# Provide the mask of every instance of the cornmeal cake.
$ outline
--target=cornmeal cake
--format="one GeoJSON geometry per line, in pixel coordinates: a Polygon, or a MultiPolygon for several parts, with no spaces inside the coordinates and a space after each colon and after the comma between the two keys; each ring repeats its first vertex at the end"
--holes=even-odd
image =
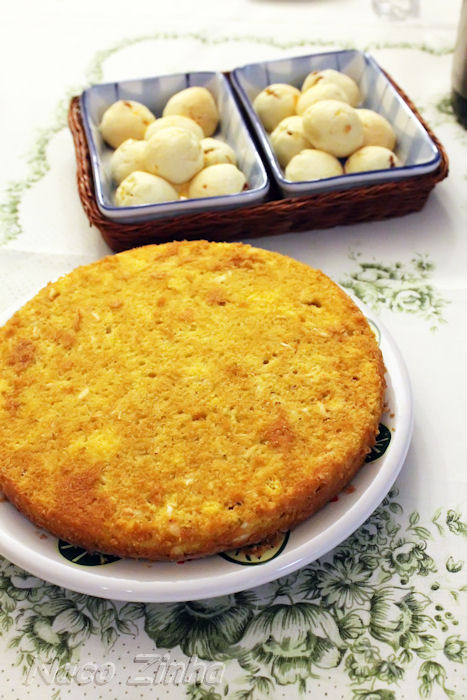
{"type": "Polygon", "coordinates": [[[282,255],[240,244],[197,241],[143,247],[112,256],[76,270],[44,288],[0,329],[0,484],[9,500],[35,523],[73,544],[112,554],[158,560],[197,557],[256,542],[300,523],[337,494],[359,469],[374,442],[383,405],[384,367],[378,345],[362,313],[342,290],[321,272],[282,255]]]}

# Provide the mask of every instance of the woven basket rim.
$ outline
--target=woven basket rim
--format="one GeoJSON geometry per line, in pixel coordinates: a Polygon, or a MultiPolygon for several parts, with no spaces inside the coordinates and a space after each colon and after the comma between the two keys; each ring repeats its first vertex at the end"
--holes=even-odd
{"type": "Polygon", "coordinates": [[[309,230],[397,216],[421,209],[433,187],[448,175],[448,159],[444,147],[420,114],[410,99],[387,72],[382,69],[387,79],[391,83],[434,142],[440,153],[440,165],[431,172],[376,184],[366,184],[347,189],[334,190],[330,192],[289,197],[277,196],[277,188],[269,170],[268,164],[249,123],[245,121],[268,171],[271,182],[271,189],[267,199],[258,204],[238,207],[233,210],[210,210],[199,213],[190,213],[138,222],[122,223],[105,216],[98,208],[89,148],[82,119],[79,95],[71,98],[68,115],[68,124],[73,137],[76,157],[78,191],[83,208],[90,224],[97,227],[105,240],[113,250],[121,250],[138,245],[183,237],[201,237],[196,232],[208,232],[219,226],[223,234],[222,240],[280,233],[295,230],[309,230]]]}

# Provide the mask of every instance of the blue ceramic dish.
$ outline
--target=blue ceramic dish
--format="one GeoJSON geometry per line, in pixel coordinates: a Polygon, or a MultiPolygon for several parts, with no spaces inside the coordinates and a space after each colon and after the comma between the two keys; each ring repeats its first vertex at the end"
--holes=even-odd
{"type": "Polygon", "coordinates": [[[441,159],[440,152],[421,123],[373,58],[365,53],[355,50],[345,50],[249,64],[235,69],[232,74],[233,86],[246,111],[260,142],[276,182],[285,196],[302,196],[307,194],[320,193],[418,176],[431,172],[437,168],[441,159]],[[349,174],[313,181],[293,182],[286,179],[273,150],[267,134],[251,104],[259,92],[271,83],[289,83],[300,89],[308,72],[331,68],[347,74],[358,83],[362,98],[360,106],[378,112],[392,124],[397,136],[396,154],[404,166],[391,169],[349,174]]]}
{"type": "Polygon", "coordinates": [[[192,213],[202,211],[243,207],[258,203],[264,199],[269,189],[269,181],[262,160],[255,147],[243,120],[228,81],[220,72],[194,72],[96,85],[85,90],[81,97],[81,109],[85,131],[89,145],[98,207],[105,216],[122,223],[128,223],[192,213]],[[145,105],[159,118],[162,114],[163,108],[172,95],[190,86],[203,86],[210,90],[216,101],[220,115],[220,124],[215,136],[229,143],[237,155],[239,169],[245,174],[249,189],[237,194],[128,207],[117,207],[114,202],[115,187],[110,174],[109,161],[112,151],[103,140],[98,127],[104,112],[112,103],[120,99],[135,100],[145,105]]]}

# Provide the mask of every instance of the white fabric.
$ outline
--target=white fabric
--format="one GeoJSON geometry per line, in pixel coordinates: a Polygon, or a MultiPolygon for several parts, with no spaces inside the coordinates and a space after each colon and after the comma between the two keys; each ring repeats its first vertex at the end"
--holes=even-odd
{"type": "MultiPolygon", "coordinates": [[[[423,258],[434,265],[423,280],[417,272],[413,288],[443,301],[438,317],[428,310],[412,313],[391,309],[387,289],[385,303],[380,303],[379,314],[398,344],[408,365],[415,399],[415,430],[411,449],[397,485],[405,514],[414,511],[430,521],[437,509],[465,509],[467,495],[465,466],[467,307],[467,132],[436,107],[449,94],[452,53],[460,7],[458,0],[440,4],[437,0],[424,0],[413,5],[419,14],[398,22],[376,15],[371,0],[286,1],[258,0],[156,2],[148,0],[110,0],[70,2],[65,0],[17,1],[3,8],[0,28],[1,84],[0,132],[2,136],[1,183],[6,202],[11,181],[38,180],[25,190],[19,206],[20,235],[5,224],[0,234],[0,312],[18,306],[50,280],[110,252],[97,230],[90,227],[81,207],[75,184],[75,165],[72,140],[64,122],[69,96],[80,92],[88,83],[198,69],[228,69],[251,61],[351,46],[369,51],[411,97],[446,148],[450,159],[450,177],[435,188],[422,212],[391,220],[252,240],[253,244],[284,253],[320,268],[341,284],[363,272],[360,263],[373,261],[393,268],[398,262],[406,272],[414,269],[411,261],[423,258]],[[49,168],[43,178],[37,178],[39,140],[53,129],[55,133],[45,147],[49,168]],[[99,52],[109,52],[99,71],[99,52]],[[28,163],[29,153],[37,155],[28,163]]],[[[137,638],[119,636],[110,658],[94,636],[81,652],[81,659],[102,662],[107,658],[118,659],[120,675],[114,684],[86,686],[88,697],[155,697],[154,688],[125,686],[134,655],[153,649],[141,630],[137,638]]],[[[0,637],[0,682],[0,697],[29,697],[32,689],[23,683],[15,652],[7,649],[7,637],[0,637]]],[[[414,671],[405,675],[395,697],[415,698],[419,682],[414,671]]],[[[447,553],[441,545],[436,549],[440,568],[449,554],[460,560],[465,553],[458,538],[447,553]]],[[[326,671],[328,697],[340,698],[338,671],[326,671]]],[[[172,686],[159,689],[157,697],[185,697],[185,688],[172,686]]],[[[39,681],[32,687],[37,697],[50,697],[57,690],[39,681]]],[[[82,688],[75,683],[65,687],[60,697],[82,697],[82,688]]],[[[466,639],[467,620],[459,606],[460,625],[452,632],[466,639]]],[[[298,697],[298,686],[276,686],[289,697],[298,697]]],[[[461,675],[465,666],[459,666],[457,692],[463,697],[461,675]]],[[[457,583],[467,583],[465,569],[457,575],[457,583]]],[[[432,698],[445,696],[437,684],[432,698]]]]}

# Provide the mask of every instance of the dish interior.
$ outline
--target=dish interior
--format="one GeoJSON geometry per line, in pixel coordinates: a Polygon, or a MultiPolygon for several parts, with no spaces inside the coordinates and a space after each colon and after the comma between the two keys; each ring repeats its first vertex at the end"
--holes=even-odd
{"type": "Polygon", "coordinates": [[[145,211],[153,217],[158,212],[163,215],[170,213],[187,213],[194,208],[206,208],[206,201],[211,206],[215,201],[225,205],[229,202],[233,205],[240,200],[250,200],[267,191],[267,177],[260,158],[255,149],[241,116],[230,87],[222,74],[209,72],[197,72],[172,75],[96,85],[89,88],[83,93],[81,101],[84,124],[90,148],[98,205],[106,215],[121,219],[127,216],[144,216],[145,211]],[[184,89],[193,86],[206,87],[213,95],[220,113],[220,124],[213,137],[224,141],[231,145],[237,156],[239,169],[243,171],[248,183],[249,189],[238,195],[187,200],[134,207],[116,207],[114,203],[115,186],[112,181],[110,170],[110,158],[113,151],[104,141],[99,130],[99,124],[106,109],[116,100],[134,100],[147,106],[157,118],[161,117],[164,107],[171,96],[184,89]]]}
{"type": "Polygon", "coordinates": [[[439,151],[420,122],[372,57],[360,51],[349,50],[276,60],[247,65],[234,70],[234,84],[243,101],[273,168],[274,175],[282,187],[295,191],[303,189],[303,183],[293,183],[285,179],[283,172],[275,156],[266,133],[255,113],[251,103],[262,89],[273,83],[289,83],[300,89],[305,78],[311,72],[330,68],[345,73],[355,80],[359,86],[362,99],[359,107],[374,110],[386,118],[394,128],[397,138],[396,154],[402,161],[404,167],[383,171],[351,174],[308,183],[315,188],[325,189],[326,183],[335,182],[341,188],[366,181],[374,181],[381,178],[390,179],[427,172],[436,168],[440,159],[439,151]]]}

